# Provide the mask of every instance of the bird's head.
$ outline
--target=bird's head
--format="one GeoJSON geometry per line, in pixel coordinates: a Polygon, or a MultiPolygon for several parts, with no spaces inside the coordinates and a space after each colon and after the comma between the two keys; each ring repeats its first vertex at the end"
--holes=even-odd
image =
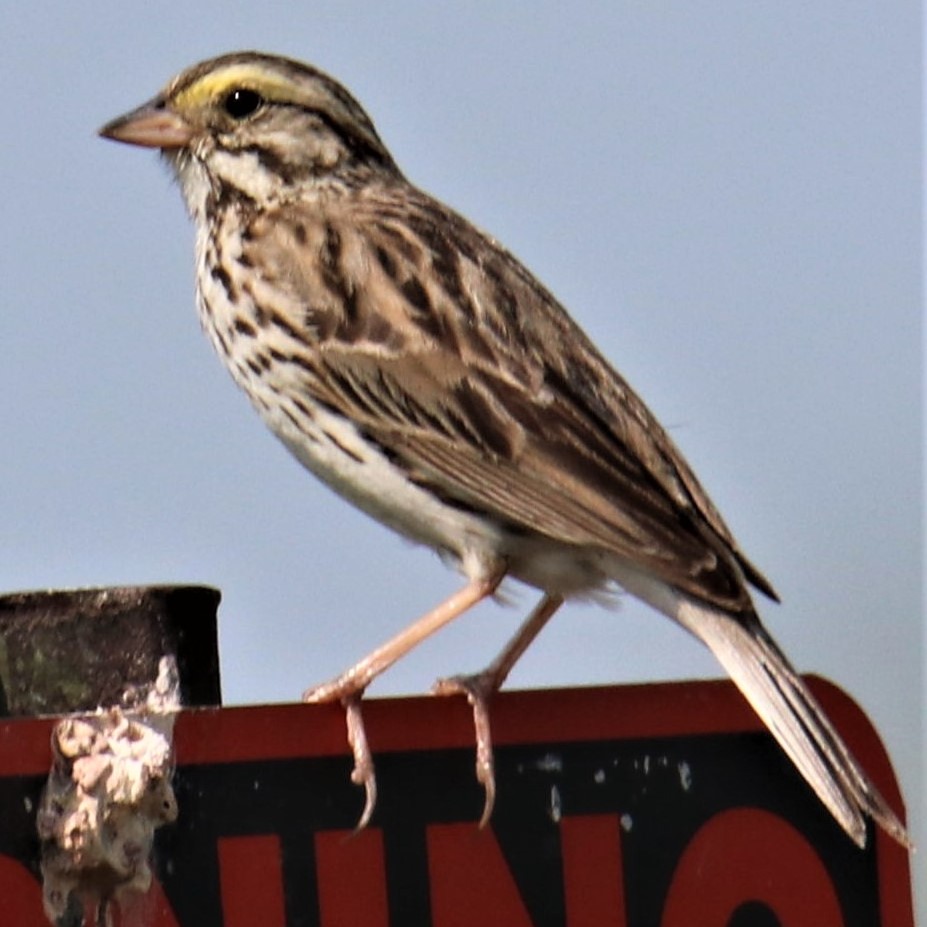
{"type": "Polygon", "coordinates": [[[229,54],[196,65],[180,73],[154,99],[106,124],[99,132],[104,137],[129,144],[160,149],[176,171],[190,210],[195,214],[209,192],[215,195],[238,195],[264,205],[306,195],[312,186],[322,190],[333,180],[349,185],[357,177],[367,180],[371,171],[399,173],[367,114],[345,88],[320,71],[290,59],[251,52],[229,54]]]}

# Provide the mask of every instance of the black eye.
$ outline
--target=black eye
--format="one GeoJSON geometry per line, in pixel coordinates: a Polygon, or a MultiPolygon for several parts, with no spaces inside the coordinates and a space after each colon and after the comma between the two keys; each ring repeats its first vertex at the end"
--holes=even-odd
{"type": "Polygon", "coordinates": [[[251,115],[258,110],[264,101],[260,94],[255,91],[245,88],[236,88],[228,93],[223,102],[224,109],[230,116],[237,120],[243,119],[251,115]]]}

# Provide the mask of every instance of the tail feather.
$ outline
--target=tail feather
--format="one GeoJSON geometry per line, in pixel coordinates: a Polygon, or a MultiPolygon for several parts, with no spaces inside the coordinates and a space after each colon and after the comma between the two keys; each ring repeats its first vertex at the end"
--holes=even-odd
{"type": "Polygon", "coordinates": [[[746,621],[688,600],[678,601],[673,617],[708,646],[819,798],[852,839],[861,847],[866,843],[866,816],[870,817],[898,842],[910,849],[913,845],[904,827],[847,747],[801,678],[758,620],[746,621]]]}

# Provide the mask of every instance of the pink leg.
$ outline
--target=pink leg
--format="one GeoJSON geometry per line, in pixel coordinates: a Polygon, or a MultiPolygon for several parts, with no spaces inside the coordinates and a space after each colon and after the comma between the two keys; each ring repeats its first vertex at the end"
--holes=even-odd
{"type": "Polygon", "coordinates": [[[438,680],[432,689],[433,693],[441,695],[464,694],[472,706],[476,741],[476,777],[485,789],[485,803],[479,826],[483,827],[488,823],[494,805],[496,792],[491,730],[489,715],[489,704],[492,698],[501,687],[515,664],[564,601],[561,595],[547,594],[530,614],[496,658],[481,672],[470,675],[462,675],[438,680]]]}
{"type": "Polygon", "coordinates": [[[499,573],[488,578],[472,580],[464,587],[333,680],[307,690],[303,695],[303,701],[314,703],[340,701],[345,708],[348,740],[354,757],[353,783],[364,786],[366,795],[365,806],[357,826],[358,831],[366,826],[373,812],[376,801],[376,779],[372,755],[367,739],[361,711],[361,701],[365,690],[369,683],[426,638],[496,591],[505,574],[499,573]]]}

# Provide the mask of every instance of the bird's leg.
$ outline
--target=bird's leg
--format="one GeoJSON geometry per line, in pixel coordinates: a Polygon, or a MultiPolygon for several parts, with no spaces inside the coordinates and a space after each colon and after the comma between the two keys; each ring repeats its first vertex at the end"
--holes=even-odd
{"type": "Polygon", "coordinates": [[[348,740],[352,750],[354,763],[351,779],[355,784],[364,785],[366,796],[364,809],[356,829],[363,829],[369,821],[376,803],[376,782],[374,765],[367,739],[361,711],[361,701],[366,687],[378,676],[425,639],[481,601],[495,593],[505,574],[501,572],[487,578],[475,579],[333,680],[307,690],[302,697],[304,702],[317,703],[340,701],[345,708],[348,740]]]}
{"type": "Polygon", "coordinates": [[[489,821],[495,800],[495,777],[489,707],[491,699],[504,683],[514,665],[563,603],[563,595],[547,594],[519,627],[513,636],[494,660],[480,673],[438,679],[431,692],[441,695],[464,694],[472,707],[476,742],[476,777],[485,790],[484,807],[479,826],[484,827],[489,821]]]}

